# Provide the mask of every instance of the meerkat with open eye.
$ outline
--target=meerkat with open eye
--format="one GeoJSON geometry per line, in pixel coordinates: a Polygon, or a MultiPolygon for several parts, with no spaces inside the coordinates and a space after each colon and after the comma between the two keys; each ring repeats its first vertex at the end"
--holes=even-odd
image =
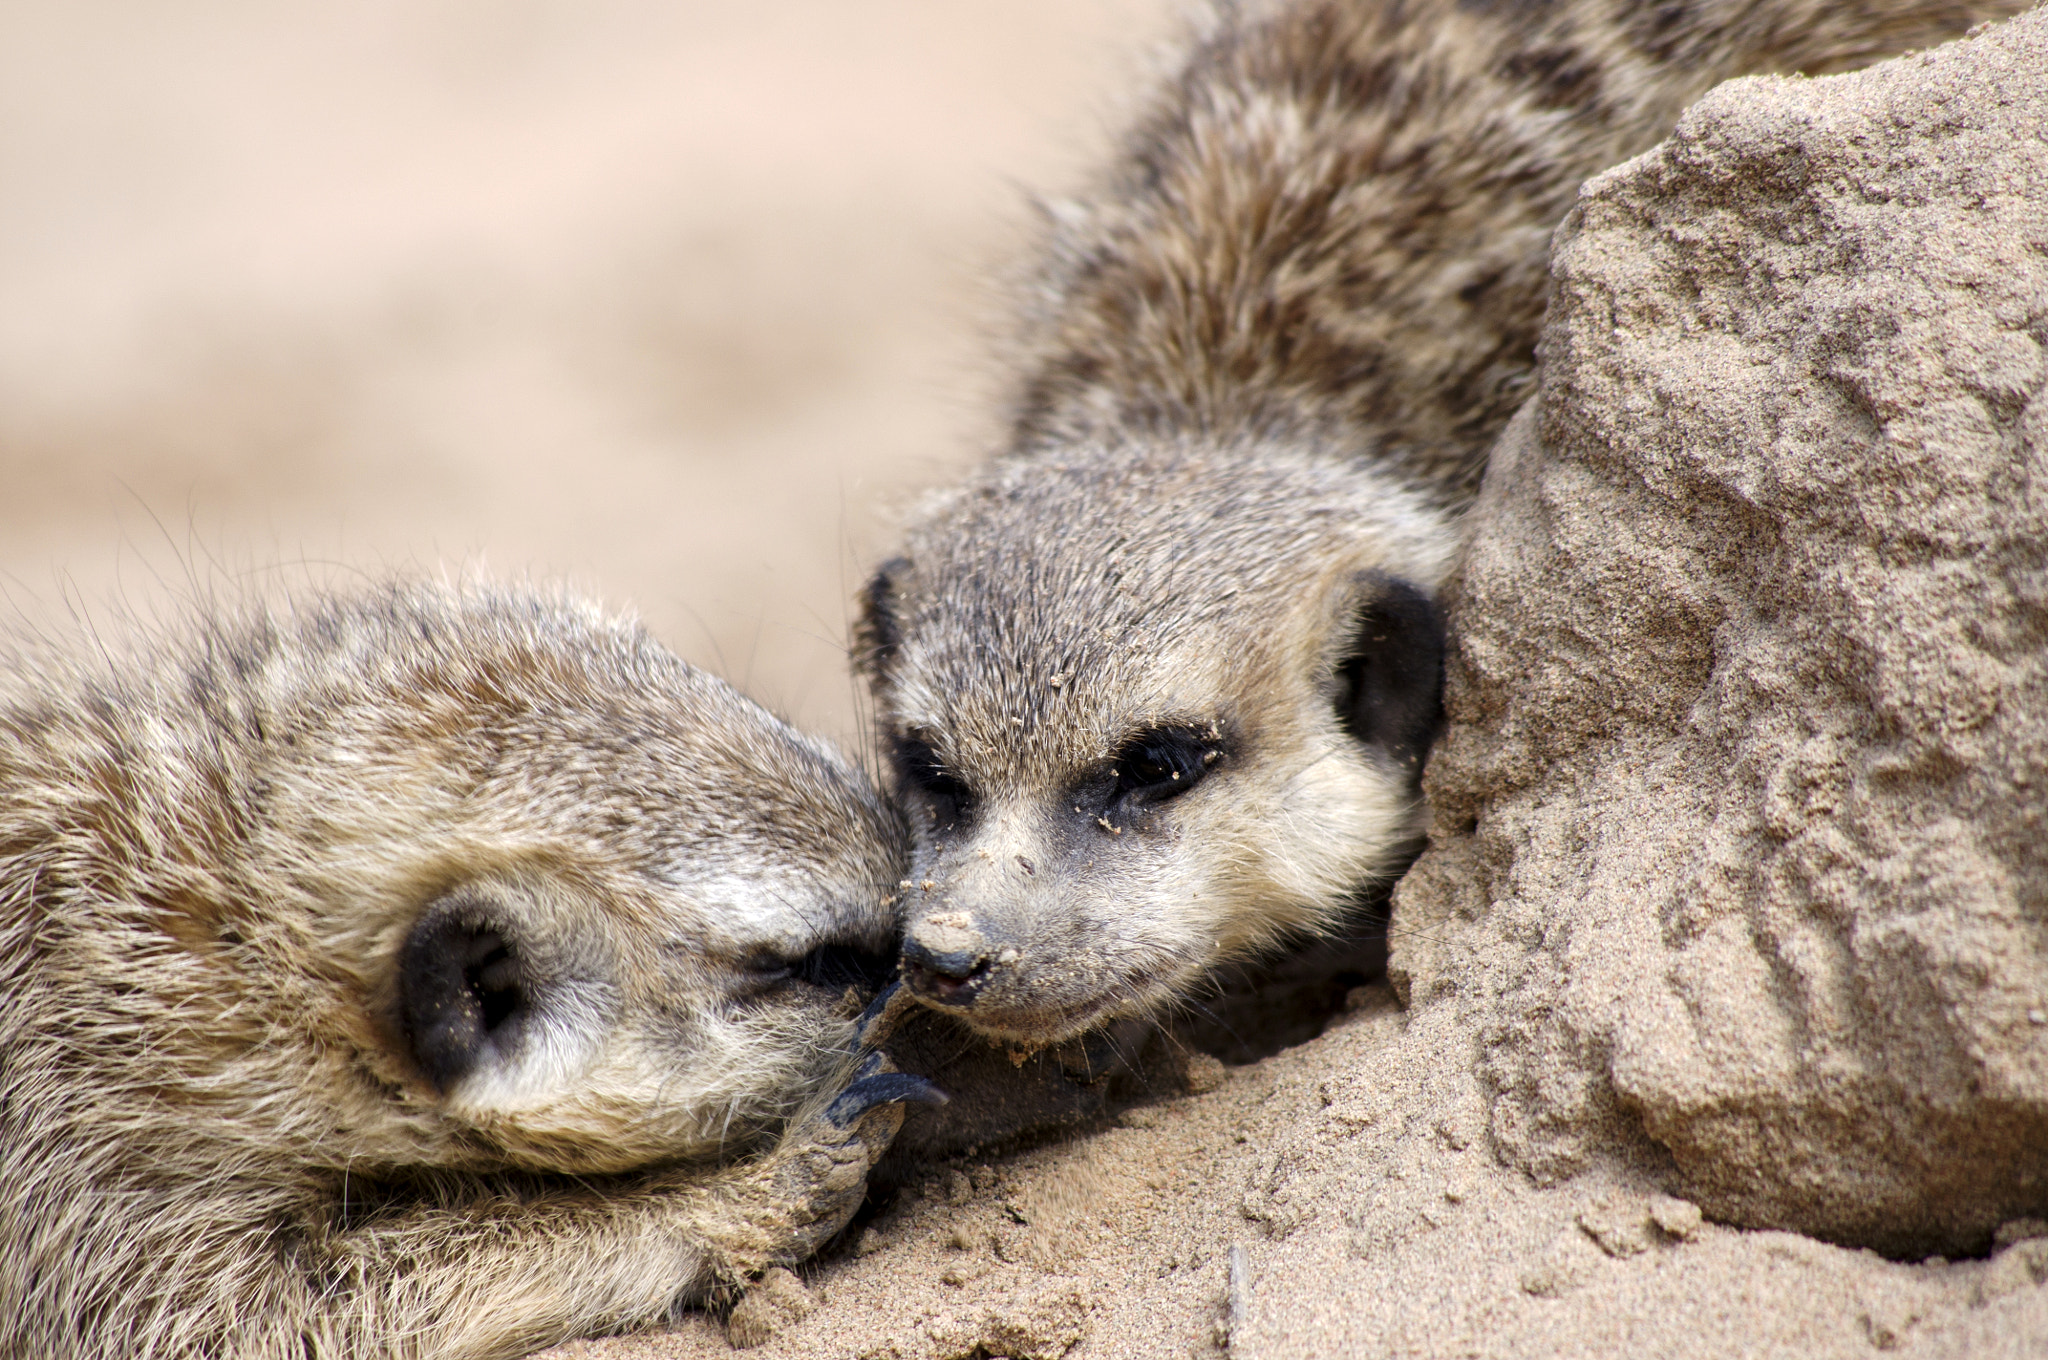
{"type": "Polygon", "coordinates": [[[1027,1049],[1174,1002],[1222,963],[1341,926],[1362,894],[1398,873],[1419,843],[1421,765],[1438,727],[1444,637],[1436,607],[1490,443],[1531,388],[1550,237],[1585,177],[1653,145],[1712,84],[1746,72],[1841,70],[1944,39],[2026,4],[1919,0],[1300,0],[1226,8],[1142,115],[1091,192],[1048,211],[1050,240],[1023,304],[1011,428],[1002,454],[962,486],[932,500],[865,592],[855,648],[915,831],[903,953],[910,986],[987,1035],[1027,1049]]]}
{"type": "Polygon", "coordinates": [[[891,970],[904,831],[897,816],[848,762],[665,651],[637,628],[559,595],[398,584],[360,595],[212,612],[171,637],[139,638],[130,654],[21,644],[0,672],[0,1353],[42,1357],[496,1357],[654,1321],[755,1270],[805,1257],[847,1221],[919,1080],[855,1061],[860,992],[891,970]]]}

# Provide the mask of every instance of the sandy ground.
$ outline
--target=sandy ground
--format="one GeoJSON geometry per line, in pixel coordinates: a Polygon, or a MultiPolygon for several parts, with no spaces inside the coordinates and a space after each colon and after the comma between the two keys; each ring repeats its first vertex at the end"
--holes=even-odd
{"type": "MultiPolygon", "coordinates": [[[[1897,1263],[1786,1232],[1741,1232],[1702,1221],[1696,1207],[1657,1191],[1655,1169],[1616,1160],[1547,1190],[1500,1166],[1487,1148],[1484,1101],[1472,1069],[1471,1040],[1445,1006],[1413,1017],[1377,985],[1353,993],[1354,1008],[1312,1042],[1224,1074],[1217,1089],[1128,1110],[1099,1132],[1016,1155],[938,1167],[864,1228],[863,1235],[802,1270],[806,1316],[788,1316],[754,1355],[766,1360],[1179,1360],[1320,1357],[1686,1357],[1860,1357],[1879,1352],[1952,1360],[2040,1356],[2048,1340],[2048,1236],[2018,1242],[1987,1261],[1897,1263]]],[[[570,1344],[547,1353],[551,1360],[717,1360],[735,1353],[719,1320],[699,1312],[669,1332],[570,1344]]]]}
{"type": "Polygon", "coordinates": [[[1097,141],[1105,99],[1164,25],[1161,0],[1055,0],[969,7],[939,0],[720,2],[468,0],[280,8],[228,2],[165,9],[129,0],[50,6],[13,0],[0,20],[0,581],[18,609],[91,606],[281,562],[460,567],[568,576],[612,603],[636,607],[663,639],[809,726],[842,736],[857,730],[842,648],[846,598],[886,538],[889,508],[973,454],[988,279],[1022,218],[1020,185],[1059,185],[1097,141]]]}

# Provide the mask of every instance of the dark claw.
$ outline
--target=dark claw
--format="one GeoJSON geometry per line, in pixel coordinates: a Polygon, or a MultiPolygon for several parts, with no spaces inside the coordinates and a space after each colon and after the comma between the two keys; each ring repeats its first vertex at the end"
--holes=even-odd
{"type": "Polygon", "coordinates": [[[857,1032],[862,1043],[867,1043],[870,1028],[879,1020],[902,987],[902,979],[900,975],[882,988],[861,1014],[857,1023],[857,1032]]]}
{"type": "Polygon", "coordinates": [[[890,1102],[905,1101],[933,1105],[946,1103],[949,1097],[926,1079],[906,1073],[890,1072],[865,1077],[856,1081],[838,1096],[825,1111],[825,1118],[837,1127],[844,1128],[873,1108],[890,1102]]]}

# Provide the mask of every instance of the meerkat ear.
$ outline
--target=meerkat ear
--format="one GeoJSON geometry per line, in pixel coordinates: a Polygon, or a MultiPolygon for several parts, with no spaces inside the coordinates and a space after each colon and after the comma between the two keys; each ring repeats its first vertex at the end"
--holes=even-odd
{"type": "Polygon", "coordinates": [[[910,559],[897,557],[884,562],[860,593],[860,614],[853,628],[851,660],[855,670],[875,683],[887,678],[900,647],[902,636],[896,609],[896,595],[901,579],[913,568],[910,559]]]}
{"type": "Polygon", "coordinates": [[[1442,723],[1444,632],[1438,611],[1428,594],[1408,581],[1374,570],[1358,576],[1359,595],[1347,648],[1338,659],[1336,708],[1340,722],[1357,740],[1380,749],[1419,779],[1422,762],[1442,723]]]}
{"type": "Polygon", "coordinates": [[[400,952],[399,973],[402,1019],[412,1055],[437,1088],[444,1093],[478,1067],[510,1058],[531,1007],[531,993],[514,936],[487,899],[473,892],[459,892],[437,902],[418,920],[400,952]]]}

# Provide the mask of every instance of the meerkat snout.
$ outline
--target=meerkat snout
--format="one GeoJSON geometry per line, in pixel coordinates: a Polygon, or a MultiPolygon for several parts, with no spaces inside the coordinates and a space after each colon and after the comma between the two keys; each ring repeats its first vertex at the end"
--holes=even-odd
{"type": "Polygon", "coordinates": [[[995,951],[967,911],[945,911],[915,919],[907,927],[902,951],[906,983],[916,992],[943,1005],[965,1005],[993,968],[995,951]]]}

